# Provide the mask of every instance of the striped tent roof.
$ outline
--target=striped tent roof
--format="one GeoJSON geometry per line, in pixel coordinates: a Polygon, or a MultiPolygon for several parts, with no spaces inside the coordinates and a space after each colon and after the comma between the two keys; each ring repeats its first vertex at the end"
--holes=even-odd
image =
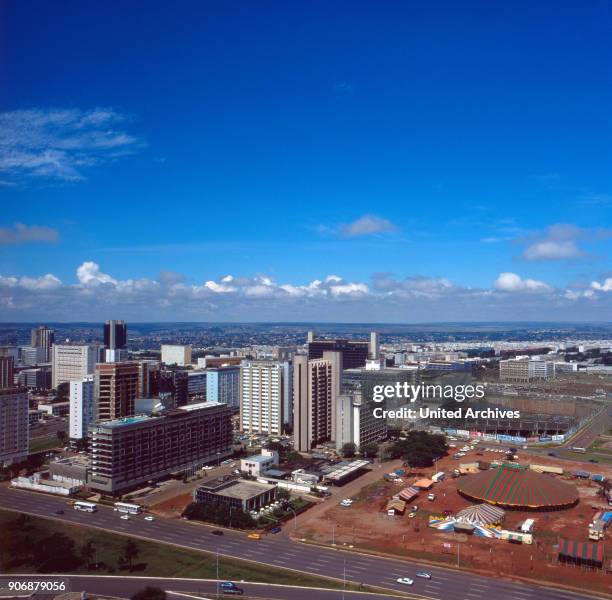
{"type": "Polygon", "coordinates": [[[465,508],[457,513],[457,519],[466,522],[473,524],[478,524],[483,525],[499,523],[505,518],[505,512],[503,509],[487,504],[480,504],[465,508]]]}
{"type": "Polygon", "coordinates": [[[411,486],[402,490],[398,495],[402,500],[409,502],[413,499],[419,494],[420,490],[412,486],[411,486]]]}
{"type": "Polygon", "coordinates": [[[503,464],[497,468],[466,477],[458,485],[458,492],[467,498],[510,508],[525,509],[558,509],[573,505],[578,502],[578,494],[575,487],[547,475],[538,473],[516,464],[503,464]]]}
{"type": "Polygon", "coordinates": [[[559,541],[559,555],[562,557],[572,559],[581,562],[603,564],[603,553],[604,551],[603,544],[585,543],[569,540],[561,538],[559,541]]]}

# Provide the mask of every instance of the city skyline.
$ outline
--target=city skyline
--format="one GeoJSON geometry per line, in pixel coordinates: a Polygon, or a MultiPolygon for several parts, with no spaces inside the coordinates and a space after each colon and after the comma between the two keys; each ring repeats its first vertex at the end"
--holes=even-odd
{"type": "Polygon", "coordinates": [[[612,313],[610,138],[610,9],[603,3],[504,8],[474,1],[472,11],[445,1],[429,7],[399,5],[385,14],[365,4],[297,7],[192,5],[169,15],[155,2],[144,15],[134,6],[122,6],[120,19],[102,3],[48,7],[28,2],[6,2],[0,9],[6,28],[0,111],[0,306],[3,321],[102,321],[117,315],[129,321],[296,321],[408,323],[462,321],[609,321],[612,313]]]}

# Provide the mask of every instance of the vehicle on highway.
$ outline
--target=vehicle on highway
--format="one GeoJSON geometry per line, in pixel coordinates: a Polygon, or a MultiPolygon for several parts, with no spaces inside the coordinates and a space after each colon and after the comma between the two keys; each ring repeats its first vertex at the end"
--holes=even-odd
{"type": "Polygon", "coordinates": [[[64,514],[64,510],[63,509],[59,509],[55,511],[55,514],[59,515],[63,515],[64,514]]]}
{"type": "Polygon", "coordinates": [[[247,536],[248,539],[259,540],[261,540],[261,534],[257,533],[249,533],[247,536]]]}
{"type": "Polygon", "coordinates": [[[154,517],[152,515],[148,515],[144,517],[144,520],[149,521],[154,521],[154,517]]]}
{"type": "Polygon", "coordinates": [[[142,507],[140,505],[120,502],[115,502],[113,510],[121,513],[134,514],[138,514],[142,511],[142,507]]]}
{"type": "Polygon", "coordinates": [[[548,453],[548,456],[554,457],[557,455],[553,452],[549,452],[551,453],[548,453]]]}
{"type": "Polygon", "coordinates": [[[226,594],[235,595],[242,595],[245,591],[232,582],[222,582],[220,585],[220,589],[222,593],[226,594]]]}
{"type": "Polygon", "coordinates": [[[270,529],[270,533],[275,534],[281,532],[281,527],[279,526],[275,526],[270,529]]]}
{"type": "Polygon", "coordinates": [[[599,461],[595,459],[589,459],[589,462],[594,463],[598,463],[599,461]]]}
{"type": "Polygon", "coordinates": [[[216,529],[211,532],[213,535],[220,536],[224,535],[223,531],[216,529]]]}
{"type": "Polygon", "coordinates": [[[210,470],[212,470],[216,467],[209,465],[207,465],[203,467],[203,470],[207,471],[210,470]]]}
{"type": "Polygon", "coordinates": [[[428,572],[424,571],[420,571],[416,573],[416,577],[418,577],[426,579],[431,579],[432,575],[428,572]]]}
{"type": "Polygon", "coordinates": [[[129,520],[129,516],[126,514],[124,514],[120,516],[120,519],[125,520],[129,520]]]}
{"type": "Polygon", "coordinates": [[[88,512],[92,513],[97,511],[97,507],[94,503],[83,501],[76,501],[73,506],[74,510],[76,510],[84,512],[88,512]]]}
{"type": "Polygon", "coordinates": [[[401,577],[396,580],[396,581],[401,584],[408,585],[413,585],[414,582],[415,581],[407,577],[401,577]]]}

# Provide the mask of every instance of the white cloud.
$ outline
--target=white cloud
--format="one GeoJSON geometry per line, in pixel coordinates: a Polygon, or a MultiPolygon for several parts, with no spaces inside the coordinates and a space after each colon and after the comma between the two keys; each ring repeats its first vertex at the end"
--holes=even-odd
{"type": "Polygon", "coordinates": [[[116,285],[117,281],[109,275],[101,272],[98,264],[90,261],[86,261],[77,268],[77,277],[80,283],[85,286],[103,284],[111,284],[116,285]]]}
{"type": "Polygon", "coordinates": [[[581,257],[585,254],[577,247],[575,240],[558,241],[552,240],[545,240],[533,244],[526,248],[523,255],[526,259],[531,261],[542,260],[557,260],[572,259],[581,257]]]}
{"type": "Polygon", "coordinates": [[[0,112],[0,172],[9,179],[21,181],[29,178],[68,181],[78,181],[85,178],[84,173],[86,168],[132,154],[145,145],[141,140],[123,130],[127,117],[111,109],[98,108],[89,110],[69,109],[34,109],[0,112]]]}
{"type": "Polygon", "coordinates": [[[500,291],[507,292],[544,292],[552,290],[546,283],[532,279],[523,279],[517,274],[509,272],[502,272],[497,278],[494,283],[494,288],[500,291]]]}
{"type": "Polygon", "coordinates": [[[216,293],[228,293],[235,292],[237,288],[233,286],[228,285],[223,281],[228,279],[223,277],[222,283],[218,283],[214,281],[210,280],[205,283],[206,287],[216,293]]]}
{"type": "Polygon", "coordinates": [[[356,237],[376,234],[381,233],[391,233],[396,232],[398,228],[388,220],[371,214],[366,214],[355,221],[341,226],[340,230],[343,236],[348,237],[356,237]]]}
{"type": "Polygon", "coordinates": [[[17,222],[11,227],[0,227],[0,244],[9,245],[15,245],[20,244],[41,242],[46,243],[55,243],[59,241],[59,235],[57,230],[46,226],[30,225],[30,226],[17,222]]]}
{"type": "Polygon", "coordinates": [[[592,241],[604,239],[612,235],[612,230],[603,228],[595,229],[588,229],[569,224],[554,224],[542,232],[518,239],[517,242],[527,244],[523,252],[523,257],[530,261],[547,261],[570,260],[588,257],[588,254],[580,247],[579,242],[586,240],[592,241]]]}
{"type": "Polygon", "coordinates": [[[61,280],[52,274],[47,274],[37,278],[21,277],[18,284],[29,290],[47,290],[56,289],[62,286],[61,280]]]}
{"type": "Polygon", "coordinates": [[[612,278],[606,278],[602,283],[595,281],[591,283],[591,288],[594,290],[606,292],[612,292],[612,278]]]}

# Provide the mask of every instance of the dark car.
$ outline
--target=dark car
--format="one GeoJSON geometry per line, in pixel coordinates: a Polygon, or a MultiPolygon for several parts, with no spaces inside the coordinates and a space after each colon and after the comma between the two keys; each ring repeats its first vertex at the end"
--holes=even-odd
{"type": "Polygon", "coordinates": [[[64,514],[64,510],[63,509],[59,509],[55,511],[55,514],[59,515],[63,515],[64,514]]]}
{"type": "Polygon", "coordinates": [[[548,456],[554,457],[557,455],[553,452],[549,452],[551,453],[548,453],[548,456]]]}
{"type": "Polygon", "coordinates": [[[270,533],[275,534],[279,533],[281,531],[281,527],[279,526],[275,526],[270,529],[270,533]]]}
{"type": "Polygon", "coordinates": [[[599,461],[595,459],[589,459],[589,462],[594,463],[598,463],[599,461]]]}
{"type": "Polygon", "coordinates": [[[222,582],[220,585],[221,592],[224,594],[237,595],[242,595],[244,592],[244,590],[235,585],[233,582],[222,582]]]}
{"type": "Polygon", "coordinates": [[[220,536],[224,535],[223,531],[215,529],[211,532],[213,535],[220,536]]]}

